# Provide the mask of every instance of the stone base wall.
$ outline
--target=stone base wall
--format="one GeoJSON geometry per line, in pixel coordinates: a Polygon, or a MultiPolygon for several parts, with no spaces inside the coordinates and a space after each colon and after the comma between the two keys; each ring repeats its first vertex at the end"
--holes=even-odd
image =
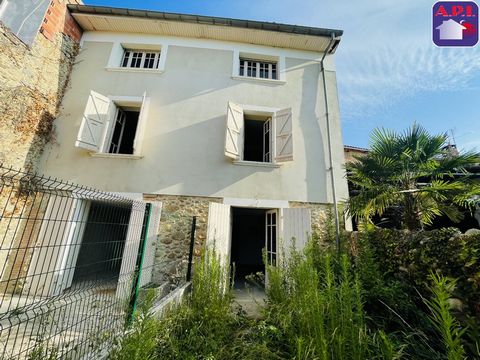
{"type": "Polygon", "coordinates": [[[222,202],[222,198],[164,195],[151,195],[145,194],[144,201],[160,201],[163,203],[162,212],[159,229],[159,238],[158,245],[156,250],[153,274],[153,282],[157,284],[162,284],[168,282],[175,287],[182,283],[185,279],[188,260],[192,221],[193,216],[197,217],[196,224],[194,246],[194,256],[199,256],[206,239],[209,203],[212,202],[222,202]]]}

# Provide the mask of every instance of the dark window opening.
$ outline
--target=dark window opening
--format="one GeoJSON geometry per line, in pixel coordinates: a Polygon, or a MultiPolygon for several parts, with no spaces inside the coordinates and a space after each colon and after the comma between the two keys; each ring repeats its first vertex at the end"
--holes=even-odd
{"type": "Polygon", "coordinates": [[[84,232],[81,243],[75,246],[80,245],[80,249],[74,272],[73,279],[74,284],[79,282],[100,280],[104,281],[117,280],[120,271],[131,211],[131,207],[118,206],[97,202],[92,202],[88,214],[84,232]]]}
{"type": "Polygon", "coordinates": [[[118,108],[116,114],[114,127],[109,149],[109,153],[126,154],[134,154],[134,141],[136,133],[138,123],[139,115],[139,111],[128,111],[118,108]]]}
{"type": "Polygon", "coordinates": [[[235,273],[235,286],[244,286],[247,275],[259,273],[265,274],[265,268],[263,260],[263,250],[265,247],[266,221],[266,210],[261,209],[239,208],[232,208],[232,236],[231,261],[234,265],[235,273]]]}
{"type": "Polygon", "coordinates": [[[271,162],[270,149],[271,151],[271,123],[270,119],[244,118],[244,149],[243,160],[247,161],[264,162],[271,162]]]}

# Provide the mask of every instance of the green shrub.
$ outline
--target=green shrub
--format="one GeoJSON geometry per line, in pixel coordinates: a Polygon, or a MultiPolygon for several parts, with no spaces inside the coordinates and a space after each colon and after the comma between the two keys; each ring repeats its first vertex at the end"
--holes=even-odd
{"type": "Polygon", "coordinates": [[[157,357],[161,359],[218,359],[222,358],[225,346],[230,343],[233,330],[237,324],[237,320],[230,309],[233,297],[229,281],[229,267],[221,264],[220,260],[214,250],[204,251],[199,261],[195,263],[192,282],[192,291],[184,303],[169,312],[160,323],[157,357]]]}
{"type": "Polygon", "coordinates": [[[157,337],[159,329],[159,322],[149,313],[153,304],[155,295],[154,290],[150,289],[147,293],[144,300],[140,303],[133,317],[132,323],[127,327],[125,336],[120,339],[119,343],[110,354],[109,359],[116,360],[152,360],[156,358],[155,352],[157,347],[157,337]]]}

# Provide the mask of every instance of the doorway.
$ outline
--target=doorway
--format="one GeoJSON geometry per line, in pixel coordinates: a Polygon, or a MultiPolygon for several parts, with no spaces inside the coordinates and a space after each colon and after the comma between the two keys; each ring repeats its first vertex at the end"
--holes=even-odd
{"type": "Polygon", "coordinates": [[[92,202],[89,211],[74,272],[73,279],[73,284],[80,283],[87,281],[110,281],[115,282],[118,277],[122,261],[122,257],[128,229],[131,210],[129,207],[121,207],[106,203],[98,202],[92,202]]]}
{"type": "Polygon", "coordinates": [[[243,287],[246,283],[246,279],[249,275],[259,273],[265,275],[264,252],[269,263],[275,264],[276,258],[276,210],[271,210],[251,208],[238,208],[232,207],[232,230],[231,263],[235,272],[235,287],[243,287]]]}

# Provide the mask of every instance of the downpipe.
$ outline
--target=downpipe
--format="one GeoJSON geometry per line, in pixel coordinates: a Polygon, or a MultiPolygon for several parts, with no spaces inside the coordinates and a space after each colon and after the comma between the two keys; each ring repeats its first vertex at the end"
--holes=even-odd
{"type": "Polygon", "coordinates": [[[325,73],[324,61],[326,56],[332,49],[332,47],[337,39],[334,34],[332,34],[330,42],[320,61],[320,71],[322,75],[323,90],[324,94],[325,108],[326,113],[325,115],[326,119],[327,135],[327,143],[329,162],[329,166],[331,182],[334,210],[335,227],[336,237],[336,243],[337,253],[341,252],[340,251],[340,224],[338,210],[338,206],[336,190],[335,178],[335,174],[333,164],[333,157],[331,135],[331,131],[329,111],[327,88],[326,78],[325,73]]]}

